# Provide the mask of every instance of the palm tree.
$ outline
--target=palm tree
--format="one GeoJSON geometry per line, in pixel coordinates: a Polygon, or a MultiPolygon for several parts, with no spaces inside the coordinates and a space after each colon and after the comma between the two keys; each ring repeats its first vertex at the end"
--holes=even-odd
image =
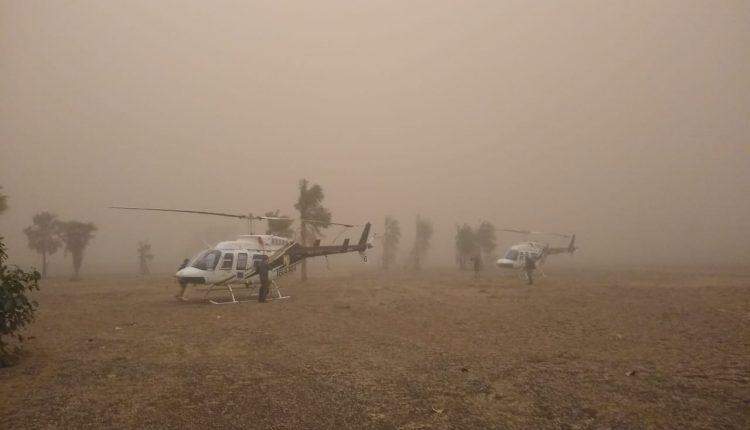
{"type": "Polygon", "coordinates": [[[432,223],[427,219],[423,218],[419,215],[417,215],[416,222],[416,232],[414,245],[412,250],[413,266],[416,271],[421,269],[422,262],[428,251],[430,246],[430,241],[434,231],[432,223]]]}
{"type": "Polygon", "coordinates": [[[496,229],[494,225],[486,221],[482,221],[476,231],[476,236],[477,244],[486,260],[490,260],[493,259],[495,250],[497,246],[496,229]]]}
{"type": "Polygon", "coordinates": [[[57,252],[61,245],[61,241],[58,235],[58,221],[56,215],[48,212],[42,212],[33,216],[33,224],[23,230],[28,239],[28,247],[40,254],[41,254],[42,262],[41,266],[42,277],[46,279],[47,273],[47,257],[57,252]]]}
{"type": "MultiPolygon", "coordinates": [[[[7,202],[7,196],[0,192],[0,214],[7,210],[8,207],[7,202]]],[[[0,190],[2,190],[2,186],[0,186],[0,190]]]]}
{"type": "MultiPolygon", "coordinates": [[[[275,220],[271,219],[266,222],[268,222],[268,226],[266,234],[279,236],[282,237],[291,238],[294,236],[294,232],[291,226],[294,221],[293,219],[283,220],[275,220]]],[[[281,215],[280,210],[276,210],[271,212],[266,212],[264,216],[271,217],[279,217],[286,218],[286,215],[281,215]]]]}
{"type": "Polygon", "coordinates": [[[464,270],[469,259],[476,256],[478,250],[477,235],[472,228],[467,224],[465,223],[461,226],[457,226],[455,239],[456,259],[460,269],[464,270]]]}
{"type": "Polygon", "coordinates": [[[93,233],[98,229],[93,223],[87,223],[76,221],[58,222],[60,236],[65,246],[65,251],[71,253],[73,260],[73,265],[74,273],[72,280],[79,280],[79,274],[83,258],[85,248],[93,237],[93,233]]]}
{"type": "MultiPolygon", "coordinates": [[[[329,210],[322,206],[324,195],[322,187],[317,184],[311,185],[305,178],[299,181],[299,193],[298,202],[294,205],[300,215],[300,241],[303,246],[308,246],[310,242],[321,236],[321,230],[327,228],[330,224],[331,218],[331,214],[329,210]]],[[[303,259],[301,265],[301,281],[307,281],[307,275],[306,260],[303,259]]]]}
{"type": "Polygon", "coordinates": [[[137,250],[139,261],[139,269],[141,275],[146,275],[150,274],[150,270],[148,265],[151,260],[153,260],[154,256],[151,252],[151,245],[148,241],[138,242],[137,250]]]}
{"type": "Polygon", "coordinates": [[[383,246],[383,250],[382,265],[384,270],[388,270],[392,263],[394,262],[400,239],[401,233],[399,223],[397,220],[390,216],[386,216],[385,221],[385,226],[383,246]]]}

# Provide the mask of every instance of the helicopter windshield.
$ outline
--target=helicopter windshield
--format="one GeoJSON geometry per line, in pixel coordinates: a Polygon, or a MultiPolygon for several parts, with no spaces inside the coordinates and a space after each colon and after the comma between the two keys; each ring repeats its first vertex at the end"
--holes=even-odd
{"type": "Polygon", "coordinates": [[[221,255],[221,251],[217,250],[210,250],[198,256],[193,262],[192,267],[196,268],[200,270],[214,270],[219,261],[221,255]]]}
{"type": "Polygon", "coordinates": [[[504,257],[505,259],[514,261],[517,259],[518,255],[519,254],[517,250],[511,249],[509,250],[508,250],[504,257]]]}

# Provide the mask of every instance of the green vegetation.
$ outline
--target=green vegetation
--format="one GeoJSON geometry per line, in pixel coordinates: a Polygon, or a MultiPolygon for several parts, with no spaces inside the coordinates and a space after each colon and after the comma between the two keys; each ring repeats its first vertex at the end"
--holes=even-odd
{"type": "Polygon", "coordinates": [[[0,186],[0,214],[1,214],[8,209],[7,198],[7,196],[2,193],[2,186],[0,186]]]}
{"type": "Polygon", "coordinates": [[[385,221],[385,227],[383,245],[383,249],[382,266],[384,270],[388,270],[394,263],[401,235],[399,222],[391,216],[386,216],[385,221]]]}
{"type": "MultiPolygon", "coordinates": [[[[299,195],[298,200],[294,207],[298,210],[300,217],[300,241],[303,246],[309,246],[313,241],[321,236],[322,230],[328,227],[331,221],[331,212],[321,204],[324,199],[324,193],[322,187],[317,184],[310,184],[305,178],[299,181],[299,195]]],[[[301,281],[307,281],[307,274],[306,259],[301,262],[301,281]]]]}
{"type": "Polygon", "coordinates": [[[465,223],[461,226],[457,226],[455,239],[456,261],[460,269],[466,269],[466,265],[470,259],[476,257],[479,252],[479,248],[477,242],[477,236],[472,227],[465,223]]]}
{"type": "Polygon", "coordinates": [[[476,231],[476,236],[477,244],[485,259],[490,260],[494,258],[497,246],[496,229],[494,225],[486,221],[482,221],[476,231]]]}
{"type": "Polygon", "coordinates": [[[432,243],[430,243],[434,230],[432,222],[427,219],[417,215],[416,222],[416,232],[414,245],[411,252],[412,261],[414,270],[420,270],[424,259],[432,243]]]}
{"type": "MultiPolygon", "coordinates": [[[[282,219],[280,220],[270,219],[266,222],[268,226],[266,234],[289,238],[294,237],[294,231],[291,227],[294,221],[293,219],[282,219]]],[[[280,210],[278,210],[267,212],[264,215],[268,217],[276,217],[287,218],[287,216],[280,214],[280,210]]]]}
{"type": "Polygon", "coordinates": [[[0,367],[9,365],[13,363],[15,354],[19,352],[20,348],[20,342],[24,342],[24,337],[20,332],[28,324],[32,322],[37,305],[35,301],[29,299],[28,294],[34,290],[38,290],[41,274],[36,271],[26,272],[17,267],[6,266],[7,255],[2,237],[0,237],[0,367]],[[5,339],[16,339],[19,344],[11,348],[5,339]]]}
{"type": "Polygon", "coordinates": [[[55,254],[62,244],[58,234],[59,221],[56,215],[49,212],[41,212],[33,217],[33,224],[23,230],[28,239],[28,246],[41,255],[42,262],[41,266],[42,270],[42,279],[47,277],[48,256],[55,254]]]}
{"type": "Polygon", "coordinates": [[[93,233],[98,229],[93,223],[87,223],[76,221],[58,222],[60,237],[65,246],[65,253],[71,252],[73,260],[73,267],[74,273],[71,280],[78,280],[85,248],[93,237],[93,233]]]}
{"type": "Polygon", "coordinates": [[[496,229],[491,223],[484,221],[475,229],[465,223],[457,228],[455,239],[456,261],[461,270],[466,269],[466,265],[472,258],[479,257],[485,260],[492,260],[496,246],[496,229]]]}
{"type": "Polygon", "coordinates": [[[154,256],[151,252],[151,247],[150,243],[146,240],[138,243],[137,251],[138,255],[139,265],[139,271],[141,275],[146,275],[150,274],[149,262],[153,260],[154,256]]]}

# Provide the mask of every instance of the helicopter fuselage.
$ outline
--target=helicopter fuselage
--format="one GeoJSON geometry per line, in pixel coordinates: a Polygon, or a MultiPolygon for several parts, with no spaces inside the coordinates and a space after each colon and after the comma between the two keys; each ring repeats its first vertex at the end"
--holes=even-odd
{"type": "MultiPolygon", "coordinates": [[[[254,269],[256,263],[263,255],[268,256],[294,242],[290,239],[271,235],[240,235],[237,240],[220,242],[214,247],[203,251],[192,258],[187,266],[179,270],[175,275],[178,280],[189,284],[246,284],[250,281],[246,277],[247,273],[254,269]]],[[[279,276],[280,272],[273,269],[268,275],[272,278],[279,276]]]]}
{"type": "Polygon", "coordinates": [[[537,261],[541,259],[545,247],[546,246],[538,242],[523,242],[510,247],[503,257],[496,261],[496,266],[503,268],[517,269],[523,267],[525,258],[530,258],[535,261],[537,261]]]}

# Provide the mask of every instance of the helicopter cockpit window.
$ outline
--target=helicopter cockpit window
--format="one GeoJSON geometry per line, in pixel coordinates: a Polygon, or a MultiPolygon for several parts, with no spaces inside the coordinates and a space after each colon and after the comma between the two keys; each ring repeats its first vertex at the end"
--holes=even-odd
{"type": "Polygon", "coordinates": [[[510,260],[514,261],[517,260],[519,252],[516,250],[511,249],[505,254],[504,258],[510,260]]]}
{"type": "Polygon", "coordinates": [[[226,253],[225,252],[222,262],[221,269],[223,270],[227,270],[232,269],[232,267],[234,259],[234,254],[230,252],[226,253]]]}
{"type": "Polygon", "coordinates": [[[221,255],[221,251],[216,250],[212,250],[205,253],[197,258],[191,266],[200,270],[214,270],[218,262],[221,255]]]}

